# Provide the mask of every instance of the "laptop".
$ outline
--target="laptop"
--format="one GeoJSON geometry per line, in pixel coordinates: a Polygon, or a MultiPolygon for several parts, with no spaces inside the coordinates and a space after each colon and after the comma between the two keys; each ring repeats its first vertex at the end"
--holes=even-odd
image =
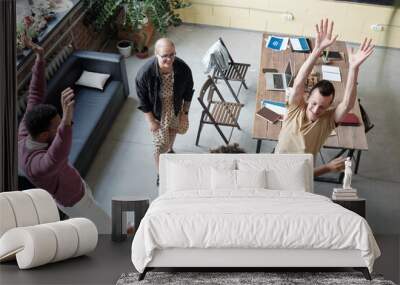
{"type": "Polygon", "coordinates": [[[266,89],[268,90],[285,91],[287,87],[292,87],[293,85],[294,78],[290,61],[289,61],[286,68],[284,73],[268,72],[265,73],[266,85],[266,89]]]}

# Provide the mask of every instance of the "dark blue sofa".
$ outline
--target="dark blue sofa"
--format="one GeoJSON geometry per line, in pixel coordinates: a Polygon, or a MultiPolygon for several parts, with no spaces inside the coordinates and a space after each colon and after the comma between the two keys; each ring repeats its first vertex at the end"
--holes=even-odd
{"type": "MultiPolygon", "coordinates": [[[[123,57],[117,54],[88,51],[77,51],[70,55],[55,74],[47,83],[47,91],[45,103],[55,105],[61,115],[62,113],[60,98],[62,90],[69,87],[73,88],[75,92],[75,105],[73,121],[73,139],[71,151],[69,157],[69,161],[78,170],[82,177],[85,177],[94,158],[96,153],[110,128],[116,116],[119,112],[126,98],[129,94],[129,88],[124,60],[123,57]],[[104,91],[95,89],[77,86],[74,85],[84,70],[111,74],[105,86],[104,91]]],[[[25,189],[30,188],[22,178],[19,179],[20,185],[19,189],[25,189]]]]}
{"type": "Polygon", "coordinates": [[[73,139],[72,148],[70,153],[69,160],[80,173],[83,178],[86,174],[95,155],[129,93],[129,88],[124,60],[122,56],[118,54],[87,51],[77,51],[72,54],[48,83],[47,90],[46,103],[56,106],[61,115],[62,111],[60,100],[61,91],[69,86],[73,88],[75,92],[75,105],[73,121],[73,139]],[[95,89],[77,86],[74,85],[84,70],[95,72],[112,74],[105,85],[104,91],[95,89]]]}

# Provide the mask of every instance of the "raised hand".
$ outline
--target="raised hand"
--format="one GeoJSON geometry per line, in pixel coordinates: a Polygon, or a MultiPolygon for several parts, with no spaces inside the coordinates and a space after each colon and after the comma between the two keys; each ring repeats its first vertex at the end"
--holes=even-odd
{"type": "Polygon", "coordinates": [[[63,115],[62,119],[66,125],[71,125],[73,116],[73,112],[74,102],[73,97],[74,99],[74,91],[69,87],[62,91],[61,98],[61,106],[62,104],[63,115]]]}
{"type": "Polygon", "coordinates": [[[335,22],[331,21],[330,24],[328,19],[323,20],[322,18],[320,22],[320,23],[315,26],[316,28],[316,34],[315,47],[316,49],[320,49],[321,51],[330,46],[335,42],[338,36],[339,35],[335,35],[332,39],[332,34],[334,23],[335,22]]]}
{"type": "Polygon", "coordinates": [[[328,168],[330,172],[339,172],[344,170],[345,166],[345,164],[346,158],[341,157],[337,157],[339,158],[336,158],[327,163],[326,165],[328,168]]]}
{"type": "Polygon", "coordinates": [[[23,36],[22,35],[23,42],[26,48],[30,48],[36,53],[38,57],[42,58],[44,55],[44,49],[40,46],[32,42],[32,40],[25,32],[23,36]]]}
{"type": "Polygon", "coordinates": [[[374,51],[374,46],[372,43],[371,45],[372,39],[365,38],[363,42],[357,51],[355,53],[353,48],[348,49],[349,61],[349,66],[354,68],[358,68],[374,51]]]}

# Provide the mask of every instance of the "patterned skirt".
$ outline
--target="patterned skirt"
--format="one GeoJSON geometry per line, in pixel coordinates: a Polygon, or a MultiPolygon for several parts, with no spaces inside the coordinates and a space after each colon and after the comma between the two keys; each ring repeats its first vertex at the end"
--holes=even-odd
{"type": "Polygon", "coordinates": [[[173,95],[169,95],[171,96],[166,96],[162,97],[162,112],[161,116],[160,127],[157,131],[153,132],[153,136],[154,150],[155,154],[158,154],[167,152],[170,145],[170,141],[172,136],[176,134],[179,125],[179,121],[178,116],[175,115],[173,103],[173,95]]]}

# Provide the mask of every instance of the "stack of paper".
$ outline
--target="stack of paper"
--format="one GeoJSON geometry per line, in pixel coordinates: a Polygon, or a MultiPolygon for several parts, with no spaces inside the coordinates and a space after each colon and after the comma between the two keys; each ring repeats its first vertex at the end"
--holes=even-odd
{"type": "Polygon", "coordinates": [[[355,189],[350,189],[334,188],[334,190],[332,194],[332,199],[337,200],[351,200],[358,199],[357,190],[355,189]]]}
{"type": "Polygon", "coordinates": [[[322,76],[324,80],[335,81],[341,81],[341,76],[340,69],[338,66],[322,65],[322,76]]]}
{"type": "Polygon", "coordinates": [[[276,51],[279,51],[286,50],[288,44],[289,38],[287,37],[269,36],[266,41],[266,47],[276,51]]]}

